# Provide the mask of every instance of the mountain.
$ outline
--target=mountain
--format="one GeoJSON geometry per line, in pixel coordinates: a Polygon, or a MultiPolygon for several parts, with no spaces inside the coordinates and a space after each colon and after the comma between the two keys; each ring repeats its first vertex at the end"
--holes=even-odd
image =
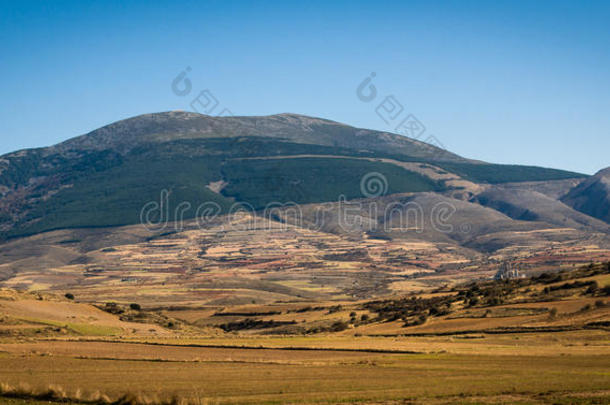
{"type": "Polygon", "coordinates": [[[193,113],[175,111],[137,116],[114,123],[51,147],[18,151],[0,157],[0,237],[17,237],[57,229],[116,226],[140,223],[143,208],[155,203],[163,209],[157,213],[157,220],[164,221],[196,217],[198,207],[212,203],[219,213],[229,212],[237,204],[259,210],[271,203],[291,203],[302,204],[336,201],[342,196],[348,199],[372,197],[362,186],[362,180],[371,173],[381,175],[381,193],[372,196],[410,192],[464,192],[467,197],[481,190],[481,185],[585,178],[581,174],[539,167],[491,164],[467,159],[425,143],[396,134],[357,128],[328,120],[293,114],[283,114],[261,117],[214,117],[193,113]]]}
{"type": "Polygon", "coordinates": [[[357,128],[327,120],[289,113],[263,117],[215,117],[183,112],[166,112],[139,116],[120,121],[54,146],[15,152],[0,157],[0,287],[68,292],[93,303],[109,294],[118,302],[143,302],[172,305],[227,305],[326,299],[364,298],[466,281],[495,274],[501,262],[517,262],[521,271],[539,271],[610,259],[610,231],[606,223],[583,212],[589,204],[609,201],[598,197],[608,181],[602,173],[590,178],[582,174],[533,166],[501,165],[471,160],[400,135],[357,128]],[[569,197],[581,203],[573,208],[569,197]]]}
{"type": "Polygon", "coordinates": [[[481,205],[497,210],[516,220],[533,221],[540,221],[557,226],[578,229],[589,229],[601,232],[610,232],[610,225],[575,210],[562,202],[536,191],[528,190],[521,190],[494,186],[476,196],[474,200],[481,205]]]}
{"type": "Polygon", "coordinates": [[[606,168],[578,185],[572,189],[564,196],[561,199],[564,203],[581,212],[604,221],[610,224],[610,168],[606,168]]]}

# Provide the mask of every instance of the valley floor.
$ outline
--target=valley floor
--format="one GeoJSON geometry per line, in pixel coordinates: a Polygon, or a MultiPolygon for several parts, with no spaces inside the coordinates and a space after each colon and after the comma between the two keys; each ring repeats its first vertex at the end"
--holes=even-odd
{"type": "Polygon", "coordinates": [[[141,307],[133,303],[76,303],[72,297],[0,289],[0,404],[34,405],[62,403],[108,405],[154,405],[252,403],[495,404],[610,404],[610,264],[599,264],[568,271],[506,281],[484,281],[445,289],[369,301],[331,301],[255,304],[221,307],[141,307]]]}
{"type": "MultiPolygon", "coordinates": [[[[174,396],[200,403],[327,403],[348,402],[383,403],[397,401],[409,403],[581,403],[609,403],[610,360],[607,336],[593,333],[556,337],[574,345],[565,344],[553,354],[536,354],[537,335],[517,336],[504,336],[504,346],[510,347],[511,340],[515,342],[513,354],[484,354],[500,344],[494,339],[473,339],[465,345],[459,344],[471,354],[453,354],[451,340],[447,340],[447,350],[431,353],[390,353],[366,349],[370,344],[377,350],[381,347],[409,347],[413,338],[394,338],[395,346],[382,338],[365,340],[357,350],[300,350],[280,348],[264,349],[265,339],[257,340],[248,348],[220,348],[228,341],[211,341],[206,344],[214,347],[192,347],[184,340],[183,346],[156,341],[154,345],[116,342],[58,341],[1,344],[0,380],[11,386],[27,383],[32,389],[59,385],[68,397],[86,399],[98,391],[112,399],[129,392],[139,396],[143,400],[156,401],[174,396]],[[587,340],[595,342],[584,346],[582,342],[587,340]],[[519,345],[523,337],[528,343],[519,345]]],[[[286,338],[282,346],[333,347],[335,338],[329,337],[325,339],[286,338]]],[[[343,347],[346,339],[338,339],[336,347],[343,347]]],[[[432,346],[439,344],[433,337],[432,346]]]]}

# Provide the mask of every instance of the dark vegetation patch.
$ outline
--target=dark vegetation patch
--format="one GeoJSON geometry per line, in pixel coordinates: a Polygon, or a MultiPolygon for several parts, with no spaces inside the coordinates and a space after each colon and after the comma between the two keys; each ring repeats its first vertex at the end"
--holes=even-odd
{"type": "Polygon", "coordinates": [[[250,319],[247,319],[238,321],[226,323],[218,326],[226,332],[230,332],[244,330],[259,329],[263,329],[274,328],[289,325],[294,325],[297,323],[294,321],[281,321],[269,320],[269,321],[250,319]]]}
{"type": "Polygon", "coordinates": [[[450,162],[436,162],[434,164],[444,169],[457,174],[466,179],[479,183],[489,183],[494,184],[512,182],[541,181],[570,179],[587,177],[586,175],[562,170],[530,166],[491,164],[477,164],[450,162]]]}
{"type": "Polygon", "coordinates": [[[322,311],[327,309],[327,307],[323,306],[307,306],[287,311],[289,313],[302,313],[314,311],[322,311]]]}
{"type": "Polygon", "coordinates": [[[349,326],[348,322],[338,320],[328,324],[315,326],[305,330],[305,334],[313,334],[329,332],[340,332],[346,330],[349,326]]]}
{"type": "Polygon", "coordinates": [[[451,305],[461,299],[456,296],[448,296],[428,298],[425,299],[413,296],[399,299],[372,301],[364,304],[362,308],[377,314],[377,317],[371,320],[375,322],[390,322],[398,320],[402,320],[405,326],[413,326],[425,323],[429,316],[442,316],[451,313],[451,305]]]}
{"type": "Polygon", "coordinates": [[[420,174],[408,171],[393,164],[345,158],[298,158],[291,159],[249,160],[231,161],[223,166],[223,177],[230,183],[223,190],[223,194],[251,204],[256,209],[260,209],[273,202],[302,204],[332,201],[338,201],[341,196],[350,199],[367,197],[362,193],[360,183],[362,178],[370,172],[380,172],[387,180],[386,194],[405,192],[439,191],[443,188],[436,182],[420,174]]]}
{"type": "Polygon", "coordinates": [[[257,316],[264,316],[277,315],[281,314],[281,311],[269,311],[267,312],[217,312],[211,315],[216,317],[229,316],[254,317],[257,316]]]}
{"type": "MultiPolygon", "coordinates": [[[[428,318],[448,315],[454,312],[453,305],[461,302],[465,308],[490,308],[505,304],[552,301],[561,297],[553,295],[559,292],[567,290],[581,289],[582,296],[601,297],[610,295],[610,287],[599,288],[595,281],[578,281],[568,282],[558,285],[545,287],[542,291],[537,292],[530,289],[525,298],[522,296],[531,286],[555,283],[567,280],[575,279],[610,273],[610,263],[590,265],[574,270],[568,270],[555,273],[544,273],[534,277],[518,279],[485,281],[475,282],[453,288],[445,295],[428,298],[422,298],[414,296],[396,299],[371,301],[363,304],[362,308],[378,315],[372,321],[388,322],[402,320],[405,326],[413,326],[425,323],[428,318]]],[[[508,316],[505,312],[524,310],[520,308],[508,309],[502,307],[503,311],[494,314],[489,310],[476,315],[477,317],[508,316]]],[[[597,300],[595,306],[599,308],[608,305],[602,300],[597,300]]]]}
{"type": "Polygon", "coordinates": [[[329,261],[360,261],[365,260],[369,258],[368,251],[365,249],[352,249],[352,250],[345,252],[338,253],[334,253],[323,255],[322,259],[329,261]]]}

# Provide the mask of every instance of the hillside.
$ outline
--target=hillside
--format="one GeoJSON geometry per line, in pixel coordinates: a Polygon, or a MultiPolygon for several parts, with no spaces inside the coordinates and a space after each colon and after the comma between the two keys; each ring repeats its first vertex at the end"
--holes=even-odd
{"type": "Polygon", "coordinates": [[[538,192],[527,190],[518,190],[500,187],[493,187],[476,196],[475,200],[482,205],[493,208],[504,213],[513,219],[529,221],[542,221],[560,227],[564,226],[579,229],[590,229],[606,233],[610,232],[610,227],[605,223],[590,216],[584,214],[566,205],[560,201],[538,192]]]}
{"type": "Polygon", "coordinates": [[[577,210],[586,214],[604,221],[610,224],[610,168],[606,168],[590,178],[570,190],[562,199],[563,202],[577,210]]]}
{"type": "Polygon", "coordinates": [[[367,173],[381,173],[388,183],[382,190],[383,194],[459,190],[471,193],[479,188],[478,184],[584,178],[581,174],[546,168],[490,164],[469,160],[427,144],[399,135],[357,128],[327,120],[292,114],[282,114],[264,117],[213,117],[191,113],[174,111],[139,116],[120,121],[51,147],[19,151],[0,157],[0,238],[23,236],[56,229],[116,226],[139,223],[142,207],[151,202],[159,202],[166,189],[169,195],[164,208],[173,214],[178,209],[184,218],[195,218],[197,207],[207,203],[216,203],[220,213],[227,213],[235,202],[259,209],[271,202],[311,203],[337,201],[341,195],[347,198],[368,197],[362,193],[360,181],[367,173]]]}
{"type": "Polygon", "coordinates": [[[24,290],[74,294],[81,301],[96,302],[101,296],[124,302],[136,299],[143,305],[175,306],[194,305],[233,305],[250,303],[299,302],[309,300],[362,299],[453,284],[469,280],[491,277],[505,261],[517,262],[525,274],[559,268],[568,269],[575,265],[610,260],[610,241],[606,233],[555,226],[544,222],[516,220],[494,209],[431,192],[401,194],[342,202],[305,204],[295,211],[294,207],[279,207],[267,215],[242,212],[219,216],[206,221],[187,220],[180,224],[171,223],[164,229],[152,230],[140,225],[116,227],[64,229],[9,240],[0,245],[0,286],[24,290]]]}

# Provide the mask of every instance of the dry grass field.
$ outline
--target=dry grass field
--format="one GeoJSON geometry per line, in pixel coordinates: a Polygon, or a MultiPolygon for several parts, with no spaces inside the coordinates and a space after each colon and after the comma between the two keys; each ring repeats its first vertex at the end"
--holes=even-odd
{"type": "MultiPolygon", "coordinates": [[[[28,356],[24,357],[5,355],[0,358],[2,369],[0,377],[9,384],[28,383],[33,386],[45,387],[51,385],[61,386],[68,395],[73,395],[80,389],[82,399],[98,390],[114,399],[128,391],[152,400],[166,398],[176,395],[185,399],[208,401],[214,403],[259,403],[314,402],[331,403],[347,401],[379,402],[410,399],[422,402],[453,402],[457,398],[481,397],[493,400],[509,395],[516,399],[531,401],[539,394],[583,394],[599,396],[607,396],[609,358],[597,355],[543,356],[501,356],[438,354],[434,355],[418,354],[371,354],[332,353],[313,351],[306,356],[288,351],[278,353],[277,358],[289,359],[285,364],[274,357],[267,359],[262,354],[240,353],[236,351],[234,357],[194,360],[166,360],[86,359],[65,355],[28,356]]],[[[241,352],[255,351],[241,348],[241,352]]],[[[144,355],[148,348],[141,348],[144,355]]]]}
{"type": "Polygon", "coordinates": [[[75,302],[58,294],[0,290],[0,403],[19,405],[64,402],[79,404],[343,403],[448,403],[597,404],[610,403],[610,266],[602,264],[528,278],[505,281],[484,281],[368,300],[316,300],[260,304],[141,307],[137,305],[75,302]]]}

